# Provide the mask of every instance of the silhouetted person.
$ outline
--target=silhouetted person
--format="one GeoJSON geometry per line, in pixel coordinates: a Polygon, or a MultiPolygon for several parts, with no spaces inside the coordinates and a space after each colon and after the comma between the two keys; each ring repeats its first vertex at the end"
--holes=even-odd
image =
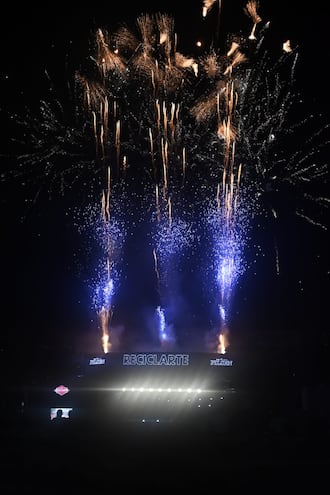
{"type": "Polygon", "coordinates": [[[57,415],[53,418],[53,422],[63,422],[64,420],[63,414],[63,410],[61,409],[57,409],[56,414],[57,415]]]}

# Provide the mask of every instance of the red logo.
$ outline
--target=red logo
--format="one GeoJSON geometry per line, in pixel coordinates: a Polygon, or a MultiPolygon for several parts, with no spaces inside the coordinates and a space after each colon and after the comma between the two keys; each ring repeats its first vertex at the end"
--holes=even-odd
{"type": "Polygon", "coordinates": [[[70,391],[69,388],[63,385],[61,385],[59,386],[54,389],[55,393],[61,396],[63,396],[69,392],[70,391]]]}

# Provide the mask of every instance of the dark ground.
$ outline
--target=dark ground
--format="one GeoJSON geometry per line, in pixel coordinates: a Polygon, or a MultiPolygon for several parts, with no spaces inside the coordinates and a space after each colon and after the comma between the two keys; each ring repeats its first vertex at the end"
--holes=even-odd
{"type": "Polygon", "coordinates": [[[226,418],[219,428],[209,422],[164,425],[155,423],[145,424],[130,423],[114,425],[98,418],[88,421],[75,418],[41,422],[27,420],[23,417],[5,422],[1,430],[1,494],[63,494],[80,492],[98,494],[142,491],[146,493],[167,490],[176,493],[199,489],[204,493],[214,490],[230,489],[237,493],[260,490],[260,493],[273,493],[302,490],[306,493],[327,486],[330,466],[330,427],[328,419],[301,412],[291,417],[287,415],[275,415],[265,421],[263,415],[250,411],[249,415],[238,413],[226,418]]]}

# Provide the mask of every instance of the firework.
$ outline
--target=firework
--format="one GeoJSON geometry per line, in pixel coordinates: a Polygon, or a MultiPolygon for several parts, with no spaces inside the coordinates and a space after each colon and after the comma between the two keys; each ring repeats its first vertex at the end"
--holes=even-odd
{"type": "MultiPolygon", "coordinates": [[[[298,52],[287,39],[275,56],[267,49],[267,36],[271,29],[269,22],[260,18],[258,2],[248,1],[244,11],[251,21],[251,29],[244,35],[229,34],[223,51],[213,45],[197,57],[186,56],[178,50],[178,39],[173,18],[165,14],[140,14],[133,29],[122,26],[112,33],[97,28],[93,42],[94,52],[74,74],[70,86],[73,96],[66,108],[59,101],[41,102],[39,116],[29,115],[21,122],[26,130],[22,138],[22,152],[18,158],[21,175],[37,178],[42,175],[48,179],[48,187],[74,192],[76,183],[79,197],[83,186],[88,204],[85,211],[94,211],[86,222],[94,229],[94,239],[101,250],[93,298],[94,306],[99,318],[104,351],[111,350],[111,324],[115,297],[120,285],[122,248],[128,234],[127,195],[142,197],[137,210],[141,220],[150,226],[153,262],[159,304],[155,310],[159,318],[159,339],[161,344],[176,338],[172,307],[180,287],[178,276],[184,259],[193,252],[192,246],[201,238],[197,232],[206,228],[211,246],[209,265],[204,273],[218,309],[217,336],[214,348],[223,354],[229,344],[230,313],[233,292],[239,278],[247,268],[244,251],[249,241],[252,223],[259,217],[269,217],[276,221],[278,214],[273,198],[284,193],[302,199],[297,215],[325,229],[326,225],[305,211],[306,204],[328,205],[328,198],[313,193],[326,177],[327,165],[315,163],[321,149],[330,143],[323,138],[328,126],[311,133],[309,119],[304,117],[298,125],[291,120],[292,110],[300,99],[294,89],[298,52]],[[306,125],[307,137],[299,150],[292,149],[292,134],[306,125]],[[27,134],[29,145],[26,150],[23,141],[27,134]]],[[[202,15],[203,19],[217,3],[220,15],[221,2],[204,1],[202,15]]],[[[275,245],[277,274],[280,269],[278,249],[275,245]]],[[[195,260],[196,271],[203,265],[195,260]]]]}
{"type": "Polygon", "coordinates": [[[88,239],[89,248],[93,256],[97,255],[97,262],[94,266],[94,273],[87,278],[91,293],[92,308],[97,314],[101,336],[102,349],[106,353],[114,349],[117,344],[115,332],[112,333],[111,324],[115,306],[115,299],[120,285],[123,263],[123,248],[125,243],[126,233],[125,222],[122,216],[122,202],[125,194],[121,188],[118,193],[119,185],[110,190],[110,171],[107,189],[103,191],[100,204],[90,206],[85,210],[76,212],[76,220],[78,228],[84,239],[88,239]],[[113,199],[115,203],[112,209],[112,203],[113,199]]]}

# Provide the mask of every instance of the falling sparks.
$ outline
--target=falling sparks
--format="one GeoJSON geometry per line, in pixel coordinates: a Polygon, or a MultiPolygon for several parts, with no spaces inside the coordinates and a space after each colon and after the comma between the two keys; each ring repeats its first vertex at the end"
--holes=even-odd
{"type": "MultiPolygon", "coordinates": [[[[250,228],[257,217],[271,215],[273,222],[279,222],[279,215],[273,203],[273,196],[289,192],[294,197],[303,189],[302,205],[320,203],[320,197],[308,192],[326,179],[327,165],[316,163],[321,143],[325,150],[329,143],[322,138],[328,126],[318,126],[316,133],[309,134],[298,150],[291,148],[292,134],[297,126],[288,124],[290,113],[296,100],[293,89],[294,73],[298,58],[297,51],[287,39],[274,63],[265,46],[269,22],[264,23],[258,12],[259,2],[250,0],[243,9],[253,25],[246,35],[231,37],[223,52],[210,47],[197,58],[178,52],[178,40],[173,19],[167,14],[139,15],[135,32],[124,25],[112,33],[100,28],[95,31],[95,54],[73,74],[73,84],[77,98],[68,110],[58,101],[40,103],[40,114],[17,119],[29,130],[26,150],[22,145],[17,176],[26,178],[27,169],[40,190],[37,176],[61,192],[77,190],[88,204],[80,215],[81,230],[91,236],[98,249],[99,260],[92,283],[93,306],[98,316],[104,353],[112,351],[111,324],[121,277],[123,248],[126,240],[129,214],[126,193],[143,197],[141,204],[147,207],[137,211],[142,224],[151,208],[152,255],[159,302],[156,306],[160,344],[175,340],[175,328],[167,320],[171,303],[179,291],[178,276],[181,264],[197,241],[196,225],[207,229],[211,246],[211,258],[205,274],[205,286],[215,286],[213,294],[218,311],[216,352],[225,353],[229,345],[232,296],[239,278],[247,268],[243,252],[250,239],[250,228]]],[[[325,230],[325,225],[297,205],[296,215],[325,230]]],[[[203,20],[217,4],[221,12],[221,0],[204,0],[202,12],[203,20]]],[[[280,271],[280,253],[275,242],[276,273],[280,271]]],[[[329,200],[323,197],[322,204],[327,206],[329,200]]],[[[196,271],[201,267],[197,260],[196,271]]]]}
{"type": "Polygon", "coordinates": [[[216,292],[218,295],[219,321],[218,341],[222,344],[217,347],[218,352],[225,353],[229,343],[229,324],[231,309],[232,296],[238,279],[243,273],[246,268],[244,261],[244,248],[248,238],[248,230],[249,220],[247,208],[240,208],[244,200],[239,186],[240,174],[240,168],[236,179],[232,178],[230,193],[225,183],[224,186],[225,194],[221,189],[219,184],[217,190],[216,201],[211,205],[207,215],[207,219],[209,226],[213,243],[212,255],[214,275],[213,279],[216,286],[216,292]],[[222,334],[225,328],[225,335],[222,334]]]}
{"type": "Polygon", "coordinates": [[[291,44],[290,40],[288,40],[283,43],[283,51],[287,53],[293,52],[292,51],[291,44]]]}
{"type": "Polygon", "coordinates": [[[259,3],[258,1],[254,0],[249,0],[246,5],[245,10],[246,14],[252,19],[253,23],[252,29],[250,33],[249,38],[250,40],[254,40],[256,39],[256,35],[255,34],[257,25],[262,21],[262,20],[258,13],[259,3]]]}
{"type": "Polygon", "coordinates": [[[221,8],[221,0],[203,0],[203,4],[202,13],[203,18],[205,18],[217,2],[218,4],[219,2],[219,8],[221,8]]]}
{"type": "Polygon", "coordinates": [[[153,249],[154,265],[157,280],[159,300],[162,308],[157,310],[162,323],[160,326],[163,330],[159,332],[161,342],[175,341],[174,329],[170,327],[166,319],[166,309],[179,290],[177,279],[177,271],[189,247],[193,244],[194,234],[190,225],[180,219],[172,218],[171,208],[168,208],[166,214],[162,217],[160,222],[156,221],[154,226],[153,237],[155,248],[153,249]]]}

